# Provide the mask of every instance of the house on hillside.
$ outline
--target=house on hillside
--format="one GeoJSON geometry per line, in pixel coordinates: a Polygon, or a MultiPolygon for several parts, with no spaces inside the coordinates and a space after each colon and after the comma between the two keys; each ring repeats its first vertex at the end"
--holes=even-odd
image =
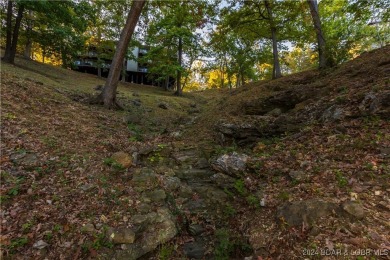
{"type": "MultiPolygon", "coordinates": [[[[111,44],[104,44],[97,46],[92,45],[88,46],[84,52],[79,54],[74,62],[74,70],[81,72],[93,74],[103,77],[107,77],[109,72],[115,47],[112,41],[111,44]]],[[[123,81],[140,84],[154,85],[157,86],[159,85],[157,81],[158,75],[150,75],[148,71],[148,62],[141,62],[143,57],[148,53],[148,46],[142,46],[140,47],[134,47],[129,50],[128,57],[132,57],[124,61],[123,72],[120,79],[123,81]]],[[[174,85],[175,81],[171,79],[169,84],[170,88],[174,85]]]]}

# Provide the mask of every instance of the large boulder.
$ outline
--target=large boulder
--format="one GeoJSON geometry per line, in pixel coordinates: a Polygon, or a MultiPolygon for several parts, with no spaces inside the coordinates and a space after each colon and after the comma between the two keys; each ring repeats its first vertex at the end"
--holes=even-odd
{"type": "Polygon", "coordinates": [[[147,253],[152,251],[156,249],[159,245],[167,242],[176,236],[177,230],[175,222],[173,217],[167,208],[158,208],[156,217],[153,220],[145,229],[140,237],[136,239],[133,244],[126,244],[122,246],[122,250],[116,251],[114,256],[109,259],[126,260],[130,260],[137,259],[147,253]]]}
{"type": "Polygon", "coordinates": [[[343,108],[340,107],[335,105],[332,105],[324,111],[320,119],[321,121],[326,122],[337,122],[343,120],[345,116],[345,112],[344,112],[343,108]]]}
{"type": "Polygon", "coordinates": [[[300,103],[310,98],[312,98],[318,95],[318,91],[314,88],[311,88],[306,86],[296,86],[291,89],[279,92],[267,98],[261,98],[250,100],[243,104],[243,109],[245,114],[250,115],[264,115],[274,110],[274,109],[278,109],[282,112],[286,112],[290,110],[295,108],[296,104],[300,103]]]}
{"type": "Polygon", "coordinates": [[[298,119],[288,114],[282,114],[276,117],[268,115],[266,116],[246,116],[243,118],[238,119],[220,120],[215,126],[216,130],[219,134],[220,143],[224,144],[234,140],[236,144],[241,145],[239,146],[253,145],[259,141],[259,139],[283,135],[283,134],[298,131],[302,122],[298,119]]]}
{"type": "Polygon", "coordinates": [[[135,233],[132,229],[126,228],[110,228],[107,233],[108,240],[115,244],[130,244],[134,243],[135,239],[135,233]]]}
{"type": "Polygon", "coordinates": [[[283,223],[287,224],[290,226],[299,226],[304,223],[306,226],[310,226],[322,217],[330,216],[336,208],[337,209],[336,204],[315,199],[311,199],[311,200],[288,202],[284,204],[277,209],[277,219],[283,223]]]}
{"type": "Polygon", "coordinates": [[[114,161],[121,165],[125,168],[127,168],[133,165],[133,160],[131,155],[122,151],[114,153],[111,157],[114,161]]]}
{"type": "Polygon", "coordinates": [[[368,115],[377,114],[382,116],[385,118],[389,118],[390,116],[390,91],[382,91],[384,92],[376,93],[370,92],[366,94],[364,98],[359,105],[359,109],[362,115],[368,115]]]}
{"type": "Polygon", "coordinates": [[[221,172],[233,177],[240,177],[245,174],[247,165],[247,162],[249,158],[247,155],[243,154],[239,154],[235,152],[234,152],[230,154],[225,154],[216,159],[212,164],[211,164],[214,170],[221,172]]]}
{"type": "Polygon", "coordinates": [[[142,169],[137,169],[133,176],[132,181],[133,187],[139,192],[147,190],[151,190],[159,186],[159,180],[157,175],[152,169],[148,168],[140,168],[142,169]]]}
{"type": "Polygon", "coordinates": [[[359,203],[355,201],[346,201],[348,202],[344,202],[341,206],[341,210],[342,209],[344,214],[342,215],[345,215],[352,219],[357,219],[359,220],[364,218],[366,214],[365,215],[365,211],[362,205],[359,203]]]}

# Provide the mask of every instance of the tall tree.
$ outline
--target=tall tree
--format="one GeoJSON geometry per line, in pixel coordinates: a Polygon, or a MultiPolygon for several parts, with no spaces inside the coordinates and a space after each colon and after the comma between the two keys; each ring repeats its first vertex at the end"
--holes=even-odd
{"type": "Polygon", "coordinates": [[[287,25],[291,17],[285,18],[286,13],[285,9],[292,7],[295,4],[291,4],[286,1],[263,0],[261,1],[232,1],[233,6],[228,7],[223,9],[221,22],[222,26],[231,28],[240,38],[248,40],[258,45],[270,44],[272,52],[273,62],[273,71],[272,76],[274,79],[282,76],[279,55],[279,49],[283,40],[289,40],[293,37],[291,31],[297,30],[287,25]]]}
{"type": "Polygon", "coordinates": [[[7,9],[6,28],[6,41],[5,54],[3,58],[3,60],[9,60],[10,58],[11,51],[12,37],[12,19],[13,5],[13,1],[9,0],[8,0],[7,9]]]}
{"type": "Polygon", "coordinates": [[[21,21],[23,17],[23,13],[25,8],[25,4],[22,2],[18,3],[18,9],[17,16],[16,18],[14,27],[12,32],[12,24],[11,20],[12,14],[12,2],[14,1],[8,1],[7,16],[7,37],[6,50],[3,59],[6,62],[13,64],[15,58],[17,45],[19,36],[19,32],[21,21]],[[11,31],[12,33],[13,34],[9,34],[11,31]]]}
{"type": "Polygon", "coordinates": [[[270,3],[268,0],[264,0],[264,4],[268,14],[268,20],[270,25],[272,42],[273,56],[274,63],[273,72],[273,79],[279,78],[282,77],[282,76],[279,59],[278,45],[277,34],[277,30],[273,16],[272,8],[270,3]]]}
{"type": "Polygon", "coordinates": [[[318,46],[319,62],[319,67],[320,69],[324,69],[330,66],[330,63],[328,55],[327,57],[326,42],[325,37],[322,28],[321,21],[318,9],[318,5],[317,0],[307,0],[312,18],[314,27],[316,32],[318,46]]]}
{"type": "Polygon", "coordinates": [[[146,42],[151,48],[147,55],[146,60],[152,60],[148,71],[158,74],[166,74],[161,76],[160,79],[168,79],[170,76],[176,78],[176,95],[182,95],[182,90],[187,80],[188,71],[197,58],[201,55],[202,51],[198,29],[203,28],[207,22],[207,18],[213,11],[213,5],[204,0],[200,1],[157,1],[153,3],[156,7],[150,13],[151,20],[148,27],[148,34],[146,42]],[[165,57],[165,62],[161,59],[165,57]]]}
{"type": "Polygon", "coordinates": [[[29,10],[27,20],[26,36],[26,40],[24,54],[23,54],[25,58],[30,59],[31,59],[32,53],[32,39],[33,21],[33,11],[31,10],[29,10]]]}
{"type": "Polygon", "coordinates": [[[118,106],[116,102],[116,91],[118,84],[122,68],[124,58],[130,41],[140,16],[143,8],[147,0],[138,0],[133,2],[127,17],[126,23],[121,33],[121,35],[116,47],[116,49],[110,68],[109,74],[104,87],[103,91],[99,97],[103,102],[106,108],[112,109],[118,106]]]}
{"type": "Polygon", "coordinates": [[[69,67],[72,61],[72,57],[76,50],[79,49],[87,23],[86,21],[90,19],[90,5],[87,0],[71,1],[47,1],[9,0],[7,8],[7,38],[5,55],[4,60],[13,63],[18,45],[25,48],[25,53],[26,57],[30,57],[32,48],[34,42],[35,48],[41,48],[46,53],[54,54],[61,59],[64,66],[69,67]],[[17,7],[17,13],[16,18],[12,20],[13,13],[17,7]],[[28,11],[28,16],[24,16],[24,10],[28,11]],[[23,24],[26,30],[20,30],[23,24]]]}
{"type": "Polygon", "coordinates": [[[363,52],[388,44],[390,41],[390,28],[389,24],[390,2],[385,0],[365,1],[331,0],[321,0],[318,6],[321,16],[322,28],[326,38],[326,54],[329,61],[335,64],[339,64],[347,61],[363,52]]]}

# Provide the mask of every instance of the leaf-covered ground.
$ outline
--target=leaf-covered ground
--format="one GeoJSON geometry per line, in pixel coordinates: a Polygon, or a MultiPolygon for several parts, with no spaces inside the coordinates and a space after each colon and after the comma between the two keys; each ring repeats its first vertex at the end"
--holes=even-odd
{"type": "MultiPolygon", "coordinates": [[[[347,259],[388,258],[390,231],[389,221],[390,127],[388,108],[377,114],[361,114],[359,109],[368,93],[379,95],[389,90],[389,63],[390,47],[369,53],[341,67],[322,74],[315,71],[304,72],[274,81],[252,84],[234,91],[205,91],[180,98],[153,87],[123,83],[119,89],[119,96],[127,111],[110,111],[87,103],[88,97],[97,93],[93,88],[104,82],[99,78],[20,59],[15,67],[2,63],[1,78],[1,252],[3,257],[11,259],[82,259],[95,258],[103,251],[114,246],[100,233],[85,233],[82,226],[93,222],[95,227],[124,225],[134,215],[140,196],[129,183],[137,166],[126,169],[113,166],[107,158],[117,151],[132,153],[145,147],[169,144],[177,150],[191,146],[203,149],[207,154],[216,155],[235,151],[248,154],[254,163],[245,179],[235,181],[231,202],[224,211],[226,221],[218,227],[209,227],[209,233],[215,232],[214,255],[232,259],[242,257],[244,251],[261,259],[307,259],[342,258],[334,255],[322,256],[320,249],[341,249],[349,254],[341,256],[347,259]],[[291,118],[310,115],[329,103],[341,107],[349,116],[331,123],[314,120],[299,123],[294,132],[260,139],[248,146],[239,147],[233,142],[221,144],[214,127],[220,119],[237,120],[251,120],[254,116],[246,114],[248,105],[289,89],[291,86],[315,88],[320,94],[299,103],[288,112],[291,118]],[[366,217],[360,220],[342,217],[332,214],[310,226],[289,227],[276,217],[277,207],[289,201],[304,201],[311,199],[319,199],[337,204],[352,200],[361,203],[366,217]],[[359,250],[378,250],[385,254],[364,256],[359,250]],[[235,233],[247,238],[247,245],[237,244],[235,233]],[[40,250],[37,243],[41,240],[50,245],[40,250]],[[163,102],[169,109],[158,107],[163,102]],[[294,173],[303,177],[296,179],[294,173]],[[254,249],[245,251],[245,246],[254,249]]],[[[148,258],[183,259],[184,255],[175,245],[192,239],[185,231],[165,246],[159,248],[148,258]]]]}
{"type": "Polygon", "coordinates": [[[185,98],[178,98],[154,87],[126,84],[119,89],[121,99],[127,102],[126,106],[131,107],[131,111],[108,111],[100,107],[87,105],[73,100],[75,97],[84,98],[86,94],[94,94],[94,88],[105,81],[96,77],[30,62],[18,60],[17,64],[27,65],[21,67],[2,64],[1,81],[2,88],[1,127],[2,132],[1,183],[1,234],[2,254],[13,259],[41,257],[56,258],[83,258],[96,255],[96,251],[105,246],[104,237],[84,235],[79,228],[88,223],[116,226],[132,215],[132,206],[137,200],[138,195],[128,183],[134,170],[116,169],[104,162],[115,152],[120,151],[132,153],[134,148],[158,141],[162,132],[168,127],[180,124],[187,114],[183,112],[182,106],[187,108],[192,100],[185,98]],[[33,248],[33,244],[42,239],[51,245],[49,249],[41,251],[33,248]],[[140,121],[140,125],[128,124],[126,118],[131,115],[140,121]],[[132,101],[137,98],[143,103],[143,109],[133,105],[132,101]],[[169,107],[169,112],[158,107],[159,102],[165,102],[169,107]],[[27,155],[28,160],[15,163],[13,159],[27,155]]]}

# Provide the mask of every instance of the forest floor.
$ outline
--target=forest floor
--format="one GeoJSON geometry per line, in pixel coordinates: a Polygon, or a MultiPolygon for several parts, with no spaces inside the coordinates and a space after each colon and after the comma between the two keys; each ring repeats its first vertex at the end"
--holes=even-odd
{"type": "Polygon", "coordinates": [[[121,83],[118,89],[118,100],[125,110],[111,111],[87,102],[100,92],[98,86],[105,82],[98,77],[16,58],[16,66],[1,63],[1,231],[0,238],[2,259],[131,259],[135,258],[154,259],[322,259],[388,259],[390,246],[389,202],[390,150],[390,46],[362,55],[362,56],[337,68],[325,72],[307,71],[272,81],[253,83],[236,90],[213,90],[189,93],[179,97],[155,87],[126,83],[121,83]],[[135,241],[117,243],[107,236],[107,229],[124,227],[135,231],[135,241]],[[132,166],[124,167],[111,158],[117,151],[131,155],[132,166]],[[239,170],[242,161],[245,167],[239,170]]]}

